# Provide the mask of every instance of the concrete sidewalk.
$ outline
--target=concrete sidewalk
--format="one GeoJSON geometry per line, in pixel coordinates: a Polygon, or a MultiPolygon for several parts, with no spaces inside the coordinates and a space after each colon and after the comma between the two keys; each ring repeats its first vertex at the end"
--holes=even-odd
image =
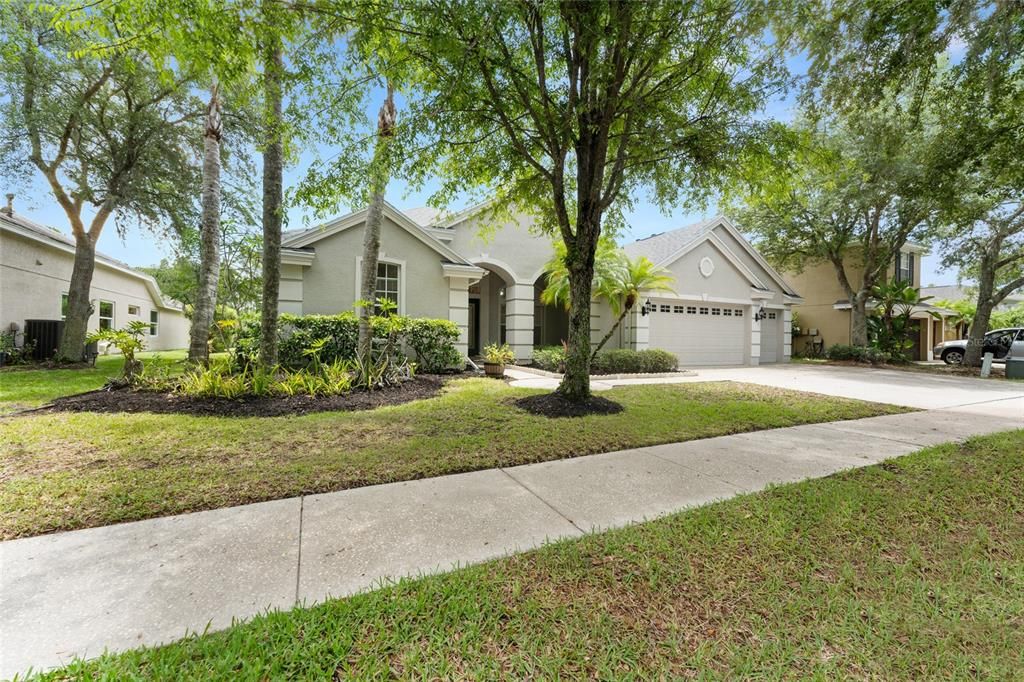
{"type": "Polygon", "coordinates": [[[821,476],[905,454],[929,445],[1023,426],[1020,420],[957,412],[933,411],[772,430],[309,496],[0,543],[0,677],[7,678],[30,667],[46,668],[104,652],[171,641],[191,631],[229,627],[233,618],[248,618],[269,608],[285,609],[374,587],[383,580],[438,571],[536,547],[549,540],[636,522],[780,483],[821,476]]]}

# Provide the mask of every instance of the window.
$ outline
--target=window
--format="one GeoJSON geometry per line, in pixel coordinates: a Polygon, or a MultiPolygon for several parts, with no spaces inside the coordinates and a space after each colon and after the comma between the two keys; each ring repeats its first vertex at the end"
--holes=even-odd
{"type": "Polygon", "coordinates": [[[671,306],[665,304],[661,304],[663,305],[660,305],[660,312],[667,313],[671,312],[671,306]]]}
{"type": "Polygon", "coordinates": [[[715,316],[717,316],[721,314],[721,309],[719,308],[712,308],[711,310],[711,314],[715,316]]]}
{"type": "Polygon", "coordinates": [[[684,313],[685,307],[680,305],[675,305],[677,306],[673,306],[673,312],[676,313],[680,314],[684,313]]]}
{"type": "Polygon", "coordinates": [[[774,320],[775,318],[776,320],[776,313],[774,312],[769,312],[768,315],[768,319],[774,320]]]}
{"type": "Polygon", "coordinates": [[[128,308],[128,314],[132,316],[140,316],[140,310],[139,306],[129,305],[128,308]]]}
{"type": "Polygon", "coordinates": [[[158,336],[159,319],[158,311],[154,310],[150,310],[150,319],[149,336],[158,336]]]}
{"type": "Polygon", "coordinates": [[[734,313],[736,317],[742,317],[743,315],[743,310],[741,309],[736,309],[735,308],[734,313]]]}
{"type": "Polygon", "coordinates": [[[114,302],[106,301],[101,300],[99,303],[99,330],[114,329],[114,302]]]}
{"type": "Polygon", "coordinates": [[[694,306],[687,306],[686,310],[687,314],[696,314],[698,309],[694,306]]]}
{"type": "Polygon", "coordinates": [[[66,319],[69,303],[69,295],[65,293],[61,295],[60,312],[60,317],[62,321],[66,319]]]}
{"type": "Polygon", "coordinates": [[[709,311],[710,310],[706,307],[701,307],[699,311],[701,315],[707,315],[709,311]]]}
{"type": "Polygon", "coordinates": [[[733,310],[732,312],[732,309],[725,308],[727,309],[723,309],[723,315],[726,316],[732,316],[733,310]]]}
{"type": "Polygon", "coordinates": [[[914,284],[913,278],[914,270],[914,253],[900,253],[896,254],[895,267],[895,278],[897,282],[902,282],[910,285],[914,284]]]}
{"type": "MultiPolygon", "coordinates": [[[[394,303],[396,307],[399,306],[399,265],[391,263],[378,262],[377,267],[376,294],[376,298],[388,299],[394,303]]],[[[379,312],[379,307],[375,306],[376,312],[379,312]]]]}

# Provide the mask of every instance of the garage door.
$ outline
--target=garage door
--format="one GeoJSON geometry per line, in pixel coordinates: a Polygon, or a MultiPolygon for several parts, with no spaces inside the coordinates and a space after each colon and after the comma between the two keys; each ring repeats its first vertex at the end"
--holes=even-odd
{"type": "Polygon", "coordinates": [[[704,302],[652,300],[656,310],[651,315],[650,323],[649,342],[651,348],[660,348],[676,354],[679,358],[681,367],[745,364],[749,338],[744,308],[704,302]]]}
{"type": "Polygon", "coordinates": [[[782,314],[777,311],[766,311],[767,316],[761,323],[760,364],[770,364],[779,362],[782,345],[781,339],[782,333],[782,314]]]}

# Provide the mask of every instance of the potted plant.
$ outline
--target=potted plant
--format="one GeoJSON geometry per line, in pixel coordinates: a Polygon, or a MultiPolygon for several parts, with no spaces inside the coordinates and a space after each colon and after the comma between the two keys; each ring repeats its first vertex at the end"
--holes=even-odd
{"type": "Polygon", "coordinates": [[[499,378],[504,376],[505,365],[512,363],[515,358],[514,354],[511,348],[508,344],[491,344],[484,347],[483,351],[485,372],[487,376],[499,378]]]}

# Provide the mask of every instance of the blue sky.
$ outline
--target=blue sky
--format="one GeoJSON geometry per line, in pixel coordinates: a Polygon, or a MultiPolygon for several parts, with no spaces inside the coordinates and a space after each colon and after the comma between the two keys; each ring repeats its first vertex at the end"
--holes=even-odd
{"type": "MultiPolygon", "coordinates": [[[[134,266],[149,266],[172,254],[173,245],[169,240],[130,224],[122,240],[111,221],[107,224],[97,246],[101,252],[134,266]]],[[[636,196],[635,209],[628,213],[628,226],[619,241],[627,242],[679,227],[718,214],[718,207],[712,203],[705,212],[697,213],[676,209],[667,214],[643,196],[636,196]]],[[[66,217],[54,201],[46,185],[35,173],[29,188],[18,187],[14,210],[40,223],[49,225],[65,233],[70,233],[66,217]]],[[[412,188],[400,181],[393,181],[389,187],[388,200],[402,210],[425,205],[438,185],[433,181],[420,188],[412,188]]],[[[938,256],[930,255],[922,258],[922,285],[956,283],[956,271],[941,271],[938,256]]],[[[788,95],[768,103],[762,115],[767,118],[790,121],[794,112],[793,95],[788,95]]],[[[286,189],[297,184],[316,155],[314,150],[302,154],[297,165],[286,170],[285,177],[286,189]]],[[[318,223],[311,211],[301,206],[292,206],[288,211],[287,228],[292,229],[318,223]]],[[[368,110],[372,112],[371,121],[376,120],[376,111],[383,96],[383,91],[371,94],[368,110]]],[[[794,72],[802,72],[805,66],[798,57],[791,60],[790,67],[794,72]]],[[[452,210],[463,208],[467,201],[447,207],[452,210]]]]}

